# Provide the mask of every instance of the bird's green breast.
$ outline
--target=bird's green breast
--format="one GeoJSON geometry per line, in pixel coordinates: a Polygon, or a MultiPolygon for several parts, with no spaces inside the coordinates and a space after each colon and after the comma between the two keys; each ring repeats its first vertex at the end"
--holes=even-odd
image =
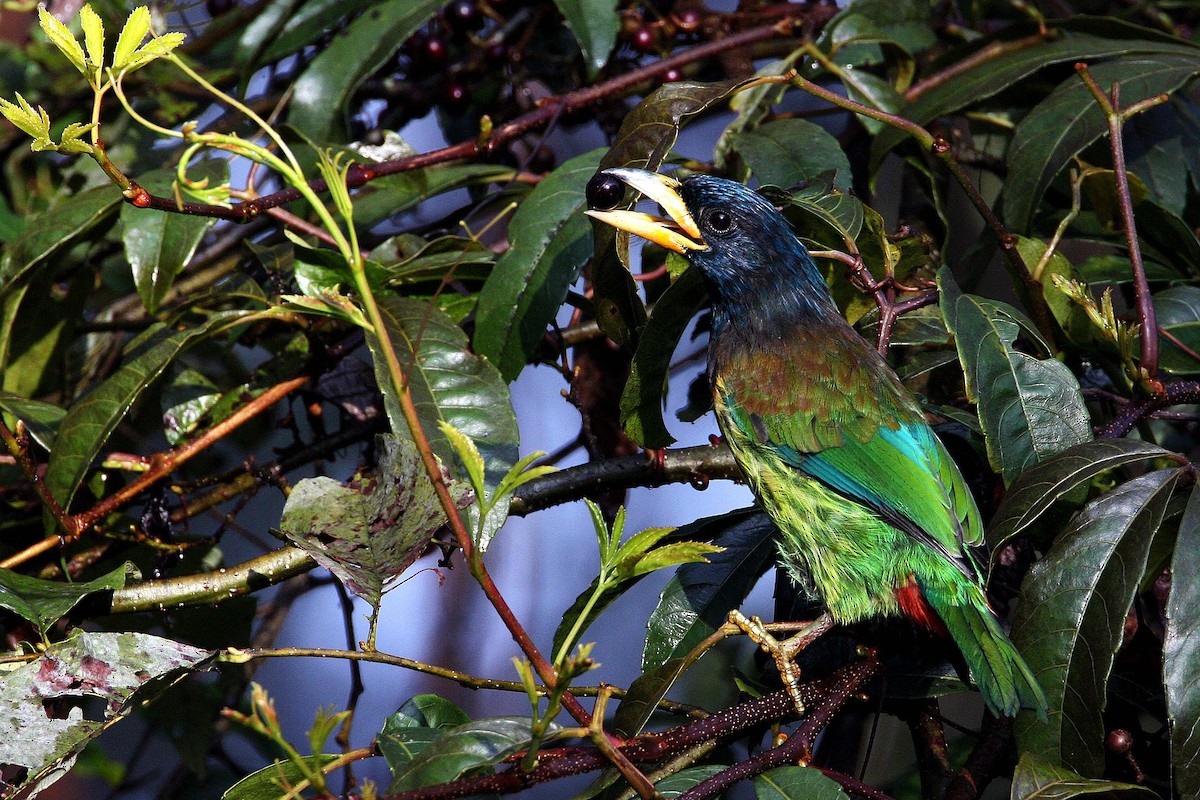
{"type": "Polygon", "coordinates": [[[810,580],[837,621],[848,622],[900,612],[896,591],[915,582],[953,603],[964,601],[963,593],[977,588],[977,567],[964,552],[964,534],[970,544],[981,535],[977,515],[954,466],[926,424],[918,405],[879,356],[854,332],[801,326],[785,341],[751,341],[727,331],[713,353],[714,400],[720,427],[755,493],[782,533],[779,546],[783,562],[796,580],[810,580]]]}

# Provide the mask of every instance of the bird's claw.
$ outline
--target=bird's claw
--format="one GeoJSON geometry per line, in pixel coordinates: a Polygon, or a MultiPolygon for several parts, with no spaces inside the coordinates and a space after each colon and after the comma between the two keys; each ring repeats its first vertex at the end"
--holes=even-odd
{"type": "Polygon", "coordinates": [[[795,661],[796,656],[833,626],[833,620],[827,612],[803,628],[795,635],[783,641],[776,639],[766,628],[759,617],[747,617],[735,608],[729,614],[729,620],[740,629],[765,652],[772,656],[783,683],[799,714],[804,715],[805,707],[800,688],[800,670],[795,661]]]}

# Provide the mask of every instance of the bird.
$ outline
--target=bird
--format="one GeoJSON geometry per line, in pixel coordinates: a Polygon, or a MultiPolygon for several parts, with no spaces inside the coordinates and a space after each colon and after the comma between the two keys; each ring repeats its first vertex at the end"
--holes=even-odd
{"type": "Polygon", "coordinates": [[[757,500],[778,529],[779,562],[795,582],[813,587],[825,606],[824,614],[792,640],[776,643],[760,624],[742,627],[772,654],[801,712],[795,654],[830,627],[899,616],[955,641],[988,709],[995,715],[1013,717],[1026,707],[1045,720],[1048,701],[1033,672],[1007,635],[985,597],[986,548],[980,512],[958,468],[930,426],[918,402],[881,355],[842,317],[812,256],[776,207],[759,193],[738,182],[700,173],[682,180],[630,167],[599,171],[589,186],[589,199],[598,196],[612,209],[624,190],[612,191],[614,178],[660,204],[670,219],[631,210],[588,209],[589,216],[679,253],[702,274],[712,301],[708,371],[719,428],[757,500]]]}

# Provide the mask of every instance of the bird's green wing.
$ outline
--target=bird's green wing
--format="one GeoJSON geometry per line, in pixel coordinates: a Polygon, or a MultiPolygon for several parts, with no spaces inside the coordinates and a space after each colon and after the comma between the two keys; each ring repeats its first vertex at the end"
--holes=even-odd
{"type": "Polygon", "coordinates": [[[786,355],[753,354],[751,363],[727,364],[718,374],[716,393],[728,416],[745,434],[779,458],[842,495],[872,509],[892,525],[922,541],[951,561],[967,576],[977,581],[981,574],[972,550],[983,544],[983,531],[977,508],[955,464],[929,427],[914,399],[885,364],[864,343],[827,335],[817,350],[811,344],[796,349],[809,355],[802,369],[785,369],[786,355]],[[788,386],[771,376],[792,375],[788,386]]]}

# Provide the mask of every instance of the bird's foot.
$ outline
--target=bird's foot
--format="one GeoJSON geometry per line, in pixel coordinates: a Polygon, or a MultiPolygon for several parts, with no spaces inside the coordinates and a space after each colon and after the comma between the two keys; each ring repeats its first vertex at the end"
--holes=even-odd
{"type": "Polygon", "coordinates": [[[800,689],[800,670],[794,660],[797,655],[835,625],[832,618],[827,612],[814,620],[793,636],[783,641],[776,639],[758,617],[747,617],[735,608],[729,614],[729,620],[740,629],[765,652],[772,656],[783,683],[799,714],[805,714],[805,708],[800,689]]]}

